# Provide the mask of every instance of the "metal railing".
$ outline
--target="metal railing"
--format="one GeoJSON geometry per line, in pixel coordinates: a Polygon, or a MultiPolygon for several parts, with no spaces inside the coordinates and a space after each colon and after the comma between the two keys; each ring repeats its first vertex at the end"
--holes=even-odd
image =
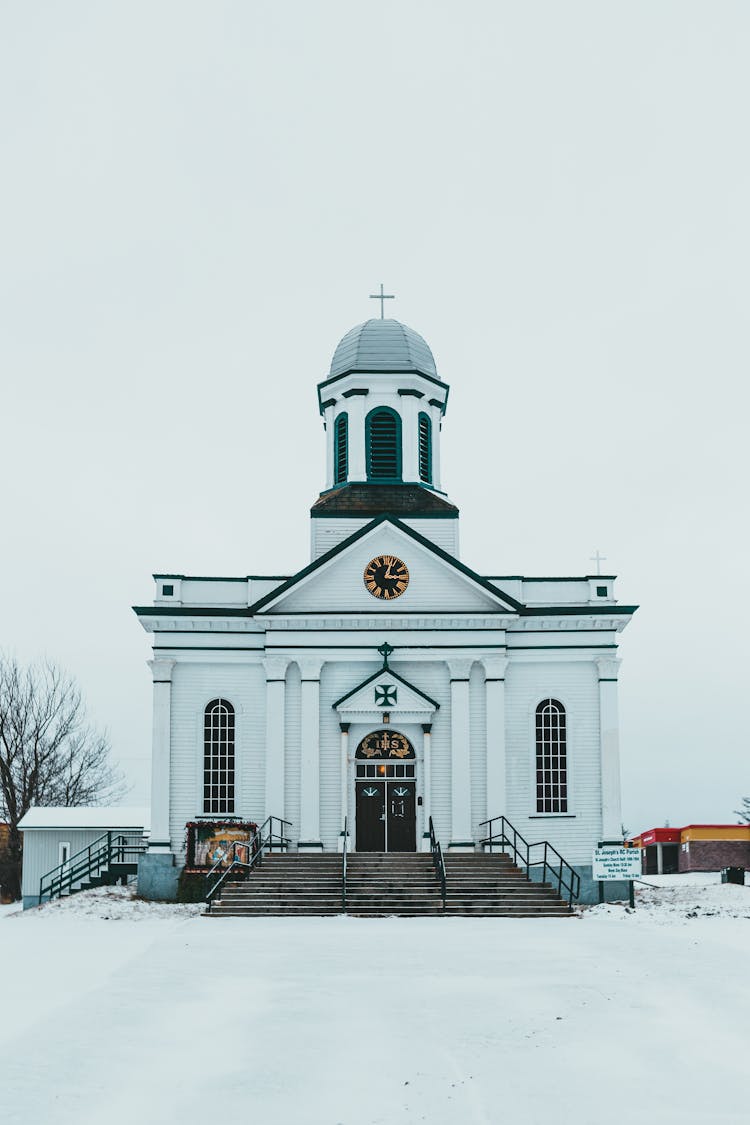
{"type": "Polygon", "coordinates": [[[108,831],[40,878],[39,900],[40,904],[46,899],[51,900],[65,893],[72,893],[75,885],[91,877],[95,877],[115,864],[130,864],[137,863],[137,858],[147,850],[147,839],[142,833],[118,834],[108,831]]]}
{"type": "Polygon", "coordinates": [[[447,888],[445,863],[440,842],[436,838],[432,818],[429,818],[429,834],[431,851],[436,877],[440,883],[443,909],[445,909],[447,888]]]}
{"type": "Polygon", "coordinates": [[[531,845],[504,816],[491,818],[481,823],[479,827],[488,826],[487,836],[479,842],[489,846],[490,854],[497,843],[501,850],[511,849],[517,866],[526,867],[526,878],[531,882],[530,869],[534,867],[542,867],[542,882],[546,884],[548,871],[553,884],[556,880],[558,896],[562,898],[567,896],[569,908],[580,893],[580,876],[549,841],[539,841],[531,845]],[[531,859],[532,849],[543,848],[542,857],[538,859],[531,859]],[[495,832],[494,825],[499,825],[499,832],[495,832]]]}
{"type": "Polygon", "coordinates": [[[342,865],[342,912],[346,914],[347,884],[348,848],[348,834],[347,817],[345,817],[343,829],[343,842],[342,865]]]}
{"type": "Polygon", "coordinates": [[[270,815],[249,840],[233,842],[230,854],[226,853],[219,858],[205,877],[207,911],[210,912],[212,903],[231,873],[243,871],[247,874],[262,864],[265,853],[275,849],[284,850],[289,846],[290,840],[284,829],[292,827],[292,822],[270,815]],[[228,858],[228,864],[214,882],[210,883],[218,870],[223,867],[228,858]],[[246,858],[240,860],[238,852],[241,848],[246,858]]]}

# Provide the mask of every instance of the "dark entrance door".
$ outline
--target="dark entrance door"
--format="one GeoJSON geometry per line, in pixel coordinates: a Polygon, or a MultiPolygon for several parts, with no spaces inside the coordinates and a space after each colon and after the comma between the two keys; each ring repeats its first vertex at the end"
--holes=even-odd
{"type": "Polygon", "coordinates": [[[388,851],[416,851],[416,814],[415,783],[396,780],[387,784],[387,837],[386,842],[388,851]]]}
{"type": "Polygon", "coordinates": [[[415,782],[389,778],[384,781],[358,782],[356,788],[356,851],[416,851],[416,803],[415,782]]]}
{"type": "Polygon", "coordinates": [[[385,807],[385,782],[368,781],[356,783],[356,851],[385,851],[385,834],[386,830],[385,807]]]}

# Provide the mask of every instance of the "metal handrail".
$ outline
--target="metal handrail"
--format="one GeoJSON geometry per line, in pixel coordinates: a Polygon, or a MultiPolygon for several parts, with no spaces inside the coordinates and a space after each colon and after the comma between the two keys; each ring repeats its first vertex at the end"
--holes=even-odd
{"type": "Polygon", "coordinates": [[[530,844],[505,816],[491,818],[480,823],[479,827],[488,826],[488,835],[479,842],[483,845],[489,844],[491,854],[494,842],[499,842],[502,851],[506,845],[513,850],[514,860],[523,861],[517,865],[526,867],[526,878],[531,882],[530,867],[542,866],[542,882],[546,884],[548,871],[553,881],[556,880],[558,896],[563,899],[563,889],[567,892],[568,904],[571,909],[573,900],[578,898],[580,891],[580,876],[549,841],[545,840],[530,844]],[[544,848],[541,859],[531,860],[531,849],[544,848]],[[559,861],[559,870],[555,870],[555,864],[549,857],[551,852],[559,861]],[[496,834],[492,826],[500,821],[500,833],[496,834]],[[564,873],[568,874],[567,882],[564,873]],[[507,832],[512,832],[512,838],[507,832]]]}
{"type": "Polygon", "coordinates": [[[248,841],[235,841],[232,845],[232,859],[215,883],[209,887],[209,880],[225,862],[227,857],[226,853],[219,858],[205,877],[206,892],[204,897],[210,913],[212,902],[232,871],[238,868],[245,868],[248,873],[261,864],[266,851],[272,851],[274,847],[287,848],[290,842],[289,836],[284,834],[284,826],[292,827],[292,822],[270,815],[248,841]],[[249,853],[249,862],[237,859],[237,848],[247,848],[249,853]],[[279,829],[275,832],[273,824],[279,824],[279,829]]]}
{"type": "Polygon", "coordinates": [[[147,844],[146,837],[142,834],[135,833],[115,835],[108,831],[52,870],[40,877],[39,903],[43,901],[46,895],[51,900],[62,895],[66,891],[72,891],[74,884],[116,862],[124,863],[127,854],[140,855],[146,850],[147,844]]]}
{"type": "Polygon", "coordinates": [[[343,833],[342,873],[342,912],[346,914],[347,885],[348,845],[347,816],[344,820],[343,833]]]}
{"type": "Polygon", "coordinates": [[[433,862],[435,869],[436,877],[440,881],[443,910],[446,905],[447,885],[445,864],[441,845],[435,834],[431,815],[429,821],[429,830],[430,844],[433,862]]]}

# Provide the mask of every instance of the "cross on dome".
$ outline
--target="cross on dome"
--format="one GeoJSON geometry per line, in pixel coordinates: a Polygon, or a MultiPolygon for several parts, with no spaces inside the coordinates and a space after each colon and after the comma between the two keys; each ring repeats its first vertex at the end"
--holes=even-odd
{"type": "Polygon", "coordinates": [[[378,299],[381,303],[381,319],[384,319],[384,301],[387,299],[394,299],[394,295],[389,295],[384,293],[384,287],[382,283],[380,285],[380,294],[369,295],[369,299],[378,299]]]}

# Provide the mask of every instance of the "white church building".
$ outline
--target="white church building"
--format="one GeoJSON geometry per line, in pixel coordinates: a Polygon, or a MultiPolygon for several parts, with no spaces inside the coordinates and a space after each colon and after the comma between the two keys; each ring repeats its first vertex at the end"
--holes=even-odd
{"type": "Polygon", "coordinates": [[[134,610],[153,643],[153,751],[150,848],[139,873],[140,893],[167,898],[185,861],[185,825],[201,817],[238,817],[260,824],[270,815],[286,818],[293,847],[301,851],[404,851],[425,849],[430,817],[444,851],[478,849],[489,817],[504,815],[531,842],[548,839],[583,876],[583,897],[591,897],[591,858],[596,842],[621,837],[618,707],[618,638],[637,607],[617,605],[614,576],[532,577],[478,574],[459,554],[459,509],[448,499],[441,476],[440,443],[449,390],[423,337],[395,319],[371,319],[349,331],[336,347],[328,374],[317,388],[326,441],[323,489],[310,510],[310,562],[286,577],[256,573],[234,577],[156,574],[154,603],[134,610]]]}

